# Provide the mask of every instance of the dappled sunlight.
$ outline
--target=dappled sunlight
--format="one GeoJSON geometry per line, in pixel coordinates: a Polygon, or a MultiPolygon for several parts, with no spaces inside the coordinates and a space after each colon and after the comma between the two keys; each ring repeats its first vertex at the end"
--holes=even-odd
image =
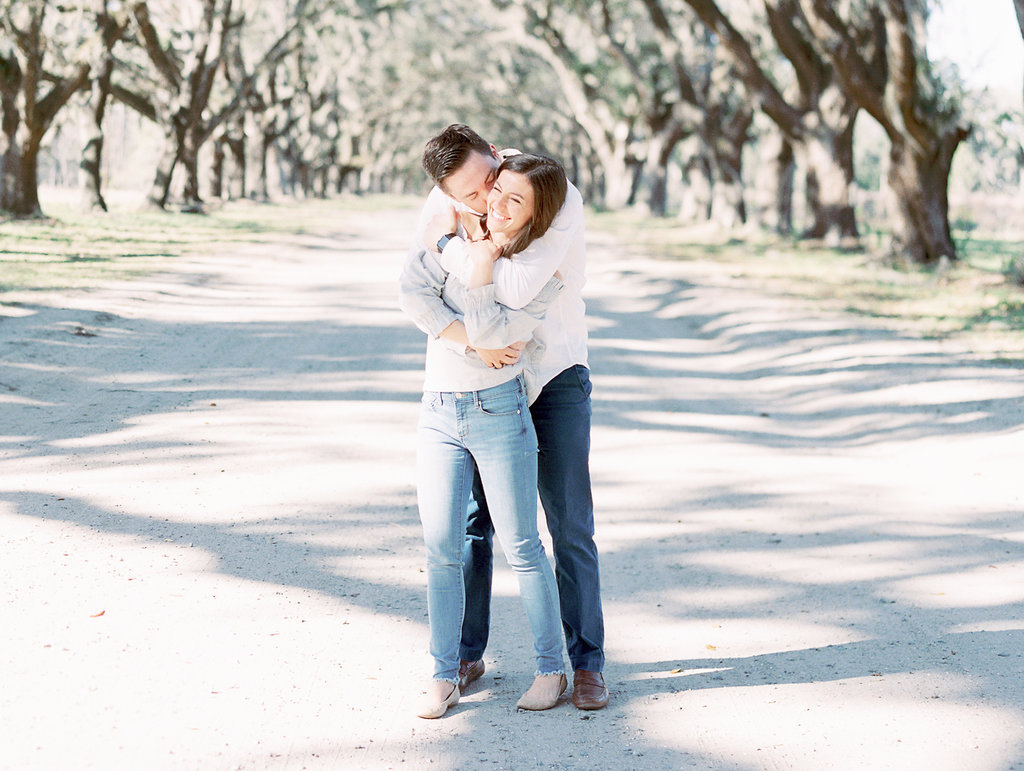
{"type": "Polygon", "coordinates": [[[863,540],[855,544],[789,549],[781,546],[770,550],[690,553],[687,560],[694,564],[720,568],[728,562],[730,572],[790,583],[832,584],[854,582],[877,581],[905,575],[910,572],[935,569],[943,564],[943,558],[938,555],[928,557],[917,544],[879,540],[863,540]]]}
{"type": "Polygon", "coordinates": [[[53,738],[29,757],[16,748],[5,757],[30,765],[73,766],[82,755],[101,757],[115,740],[126,758],[148,758],[149,764],[203,766],[230,746],[286,748],[306,737],[327,743],[366,735],[379,725],[382,703],[397,684],[388,682],[387,673],[420,665],[410,653],[422,646],[422,622],[410,623],[402,612],[391,616],[379,595],[368,608],[360,608],[362,591],[339,578],[336,585],[317,592],[290,583],[291,570],[308,571],[301,561],[286,560],[272,582],[254,580],[271,551],[252,543],[249,554],[225,552],[202,543],[171,543],[172,538],[102,534],[92,527],[70,530],[56,521],[3,515],[4,530],[17,544],[23,536],[36,546],[10,567],[19,571],[20,581],[8,604],[9,618],[33,622],[10,625],[3,648],[20,653],[5,666],[6,683],[31,682],[36,692],[54,695],[45,714],[31,709],[7,712],[7,729],[20,736],[48,734],[53,738]],[[111,728],[97,732],[93,720],[83,720],[74,705],[87,701],[94,716],[111,715],[111,728]],[[238,559],[254,564],[250,579],[238,574],[238,559]],[[53,720],[61,721],[62,731],[52,733],[53,720]],[[389,640],[386,655],[379,640],[389,640]]]}
{"type": "Polygon", "coordinates": [[[734,692],[705,691],[672,695],[646,701],[633,723],[647,742],[682,753],[715,756],[723,767],[748,768],[784,768],[807,771],[829,768],[920,768],[955,771],[968,767],[982,771],[1000,771],[1011,766],[1024,746],[1024,734],[1014,710],[977,706],[973,701],[945,691],[948,683],[935,682],[927,675],[905,676],[898,679],[872,678],[823,685],[747,687],[734,692]],[[923,701],[903,696],[909,690],[935,693],[933,698],[923,701]],[[970,749],[985,746],[983,754],[970,749]]]}
{"type": "Polygon", "coordinates": [[[923,607],[942,608],[981,608],[1014,605],[1024,610],[1024,563],[1017,561],[998,561],[990,564],[963,571],[951,570],[915,576],[892,584],[892,593],[902,601],[923,607]]]}
{"type": "MultiPolygon", "coordinates": [[[[830,623],[799,612],[788,618],[772,618],[770,612],[776,606],[782,611],[784,596],[778,589],[759,590],[755,587],[746,592],[710,590],[706,596],[703,591],[674,613],[666,613],[666,606],[673,607],[670,602],[656,603],[645,597],[643,601],[616,600],[606,603],[609,615],[617,612],[633,619],[629,635],[615,640],[614,655],[622,658],[621,671],[639,674],[652,674],[650,662],[664,661],[674,665],[663,667],[671,670],[698,667],[720,667],[734,659],[776,659],[786,652],[857,643],[862,638],[846,624],[830,623]],[[692,612],[719,607],[724,613],[720,616],[692,612]],[[726,614],[729,608],[751,609],[747,614],[726,614]]],[[[682,682],[675,684],[681,688],[692,687],[691,683],[682,682]]],[[[768,664],[753,669],[768,671],[768,664]]],[[[744,667],[728,666],[730,670],[738,670],[744,667]]],[[[752,670],[748,665],[746,675],[751,676],[752,670]]]]}
{"type": "MultiPolygon", "coordinates": [[[[0,405],[8,405],[27,406],[39,408],[54,406],[55,402],[49,402],[9,393],[0,392],[0,405]]],[[[6,437],[0,436],[0,442],[11,442],[18,441],[19,437],[6,437]]]]}
{"type": "Polygon", "coordinates": [[[753,445],[844,449],[939,435],[1006,431],[1024,424],[1024,386],[1015,370],[991,367],[965,350],[941,357],[934,342],[903,336],[881,328],[852,327],[846,317],[824,314],[806,316],[782,299],[755,295],[725,284],[694,293],[698,271],[685,265],[634,257],[628,262],[605,262],[588,285],[595,392],[595,422],[605,426],[628,429],[671,429],[701,433],[708,439],[742,440],[753,445]],[[648,311],[652,304],[662,308],[657,314],[648,311]],[[667,345],[675,354],[662,355],[667,345]]]}
{"type": "Polygon", "coordinates": [[[621,267],[613,261],[592,285],[595,434],[592,460],[605,590],[606,617],[629,619],[628,626],[610,626],[609,669],[620,673],[620,696],[630,700],[644,766],[685,767],[680,757],[716,767],[843,768],[855,757],[866,767],[974,768],[971,746],[994,747],[977,768],[1002,769],[1024,749],[1020,720],[1019,649],[1021,595],[1019,453],[1024,415],[1024,383],[1019,372],[937,352],[933,344],[877,329],[851,329],[842,318],[800,316],[780,303],[718,286],[696,294],[680,266],[678,284],[646,280],[642,259],[621,267]],[[622,298],[606,304],[605,295],[645,297],[644,309],[661,301],[660,311],[644,315],[622,298]],[[675,362],[661,354],[665,344],[675,348],[675,362]]]}

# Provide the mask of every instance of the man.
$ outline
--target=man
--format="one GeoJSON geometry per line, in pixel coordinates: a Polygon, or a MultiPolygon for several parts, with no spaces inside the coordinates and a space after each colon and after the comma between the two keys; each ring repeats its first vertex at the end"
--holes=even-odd
{"type": "MultiPolygon", "coordinates": [[[[523,308],[558,270],[565,287],[534,334],[544,351],[537,364],[537,376],[544,389],[530,408],[538,439],[538,488],[553,546],[563,628],[574,675],[572,702],[584,711],[604,708],[609,698],[603,676],[604,634],[589,466],[591,408],[585,306],[582,298],[585,264],[583,207],[580,193],[570,183],[565,203],[545,235],[512,259],[498,259],[493,270],[496,300],[512,308],[523,308]]],[[[426,143],[423,166],[435,183],[421,216],[418,238],[402,276],[401,305],[421,329],[464,352],[469,343],[462,320],[444,304],[437,292],[417,281],[417,271],[438,269],[468,281],[470,268],[464,240],[457,235],[456,209],[482,215],[502,157],[497,150],[465,125],[454,124],[426,143]],[[429,254],[419,244],[428,244],[429,254]]],[[[462,689],[484,673],[483,652],[487,642],[490,610],[493,530],[478,476],[474,481],[465,557],[466,606],[460,650],[460,685],[462,689]]],[[[489,366],[498,367],[518,361],[519,345],[500,350],[474,349],[489,366]]]]}

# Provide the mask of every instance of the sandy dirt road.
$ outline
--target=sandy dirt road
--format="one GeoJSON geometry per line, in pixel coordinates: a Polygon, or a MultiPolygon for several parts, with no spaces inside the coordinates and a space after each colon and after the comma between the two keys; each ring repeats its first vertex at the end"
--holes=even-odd
{"type": "Polygon", "coordinates": [[[515,700],[531,681],[530,646],[513,578],[499,557],[488,672],[445,719],[424,722],[410,714],[429,669],[422,547],[411,479],[424,338],[396,310],[395,283],[415,212],[339,214],[317,231],[168,262],[152,276],[76,293],[23,293],[0,298],[0,531],[3,631],[0,637],[0,769],[730,769],[1024,769],[1024,371],[980,362],[949,345],[904,337],[849,317],[819,314],[736,283],[712,265],[674,264],[627,253],[609,237],[592,238],[588,292],[594,393],[593,469],[602,562],[612,703],[601,713],[579,713],[568,701],[546,714],[516,713],[515,700]]]}

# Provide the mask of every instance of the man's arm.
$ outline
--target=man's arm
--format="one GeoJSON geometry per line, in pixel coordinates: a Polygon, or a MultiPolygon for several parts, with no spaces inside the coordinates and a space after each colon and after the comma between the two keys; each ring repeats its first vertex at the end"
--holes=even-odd
{"type": "MultiPolygon", "coordinates": [[[[498,259],[494,266],[493,282],[495,287],[495,300],[513,309],[522,309],[536,296],[558,269],[575,239],[583,237],[584,215],[582,197],[571,183],[568,187],[565,203],[546,233],[534,242],[525,250],[509,259],[498,259]]],[[[442,267],[468,284],[473,264],[468,258],[466,244],[462,239],[456,238],[449,241],[440,258],[442,267]]]]}
{"type": "Polygon", "coordinates": [[[482,361],[490,367],[500,369],[502,366],[516,364],[527,341],[517,341],[501,348],[490,349],[471,345],[466,325],[460,321],[455,321],[440,334],[442,338],[464,351],[468,348],[472,349],[482,361]]]}
{"type": "Polygon", "coordinates": [[[559,279],[552,277],[535,297],[521,309],[512,309],[496,302],[494,298],[494,285],[490,284],[468,290],[464,321],[467,336],[472,345],[493,348],[507,345],[514,341],[525,341],[530,339],[552,303],[565,286],[559,279]]]}
{"type": "Polygon", "coordinates": [[[399,281],[399,305],[402,311],[407,314],[417,327],[432,337],[438,337],[455,322],[461,322],[459,315],[444,303],[441,294],[447,275],[433,254],[419,246],[414,246],[410,251],[402,270],[399,281]]]}
{"type": "MultiPolygon", "coordinates": [[[[410,252],[400,276],[399,306],[421,330],[432,337],[444,339],[453,350],[464,353],[469,340],[462,318],[444,302],[441,293],[447,275],[437,262],[435,255],[422,248],[414,247],[410,252]]],[[[518,361],[521,346],[503,345],[494,349],[472,346],[483,361],[490,366],[496,368],[518,361]]]]}

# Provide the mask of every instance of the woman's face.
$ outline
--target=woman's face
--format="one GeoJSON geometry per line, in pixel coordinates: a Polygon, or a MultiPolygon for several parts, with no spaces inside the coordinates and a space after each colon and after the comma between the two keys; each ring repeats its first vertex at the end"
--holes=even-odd
{"type": "Polygon", "coordinates": [[[510,239],[530,222],[534,209],[534,189],[526,176],[506,169],[501,172],[488,195],[487,206],[487,226],[491,235],[510,239]]]}

